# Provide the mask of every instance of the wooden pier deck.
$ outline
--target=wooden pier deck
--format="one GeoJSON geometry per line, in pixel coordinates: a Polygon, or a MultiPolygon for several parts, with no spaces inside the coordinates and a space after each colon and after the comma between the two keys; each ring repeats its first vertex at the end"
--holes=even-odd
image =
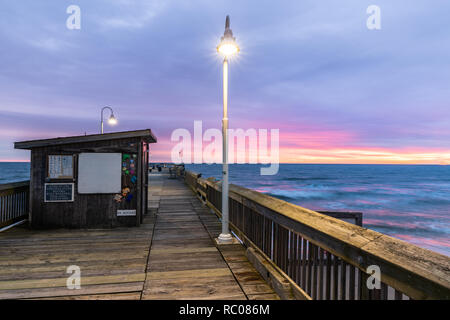
{"type": "Polygon", "coordinates": [[[216,216],[209,211],[180,180],[169,179],[167,174],[151,174],[150,179],[149,207],[152,214],[147,215],[141,227],[100,230],[30,230],[24,227],[16,227],[0,234],[0,299],[171,299],[280,299],[249,262],[241,245],[216,246],[213,240],[220,232],[220,224],[216,216]],[[72,265],[79,266],[81,271],[81,289],[67,289],[66,282],[68,277],[67,268],[72,265]]]}

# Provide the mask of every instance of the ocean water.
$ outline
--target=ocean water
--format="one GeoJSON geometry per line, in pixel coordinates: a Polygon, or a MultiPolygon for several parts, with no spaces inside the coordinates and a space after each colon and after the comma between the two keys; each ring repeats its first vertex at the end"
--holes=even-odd
{"type": "Polygon", "coordinates": [[[0,162],[0,184],[3,184],[22,181],[30,179],[30,163],[12,162],[0,162]]]}
{"type": "MultiPolygon", "coordinates": [[[[344,211],[357,211],[363,213],[363,223],[365,227],[440,253],[450,256],[450,166],[414,165],[327,165],[305,164],[282,164],[277,175],[271,176],[261,176],[259,171],[262,165],[236,165],[230,165],[230,182],[252,189],[313,210],[344,211]]],[[[203,177],[221,177],[221,165],[186,165],[186,169],[201,173],[203,177]]]]}

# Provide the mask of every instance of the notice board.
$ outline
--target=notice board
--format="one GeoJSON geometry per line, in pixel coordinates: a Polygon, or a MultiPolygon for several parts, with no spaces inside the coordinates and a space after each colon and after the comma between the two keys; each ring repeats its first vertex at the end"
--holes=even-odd
{"type": "Polygon", "coordinates": [[[83,194],[98,194],[117,193],[121,192],[121,173],[122,157],[121,153],[80,153],[78,159],[78,193],[83,194]]]}
{"type": "Polygon", "coordinates": [[[70,202],[74,201],[74,183],[46,183],[44,193],[44,202],[70,202]]]}
{"type": "Polygon", "coordinates": [[[73,155],[48,155],[47,164],[47,177],[51,179],[73,179],[73,169],[74,159],[73,155]]]}

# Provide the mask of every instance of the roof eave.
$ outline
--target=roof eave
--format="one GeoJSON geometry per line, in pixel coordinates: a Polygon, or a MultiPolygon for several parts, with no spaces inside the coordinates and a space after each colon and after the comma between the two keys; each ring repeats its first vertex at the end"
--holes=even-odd
{"type": "Polygon", "coordinates": [[[30,149],[49,146],[53,146],[69,144],[76,143],[84,143],[98,141],[114,140],[128,138],[133,138],[138,137],[147,138],[149,143],[156,143],[157,139],[152,132],[150,128],[142,130],[119,132],[79,136],[61,137],[49,139],[35,140],[16,142],[14,144],[14,149],[30,149]]]}

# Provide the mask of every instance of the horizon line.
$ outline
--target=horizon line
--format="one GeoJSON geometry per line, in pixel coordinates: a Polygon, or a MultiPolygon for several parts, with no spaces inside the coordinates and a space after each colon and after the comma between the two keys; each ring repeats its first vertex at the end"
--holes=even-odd
{"type": "MultiPolygon", "coordinates": [[[[446,166],[450,164],[432,163],[323,163],[295,162],[279,162],[279,164],[286,164],[299,165],[297,164],[306,165],[413,165],[434,166],[446,166]]],[[[31,160],[0,160],[0,163],[31,163],[31,160]]],[[[231,165],[270,165],[270,163],[228,163],[231,165]]],[[[220,163],[214,163],[210,164],[206,163],[185,163],[185,165],[223,165],[220,163]]],[[[154,161],[148,163],[155,163],[174,164],[173,162],[161,161],[154,161]]]]}

